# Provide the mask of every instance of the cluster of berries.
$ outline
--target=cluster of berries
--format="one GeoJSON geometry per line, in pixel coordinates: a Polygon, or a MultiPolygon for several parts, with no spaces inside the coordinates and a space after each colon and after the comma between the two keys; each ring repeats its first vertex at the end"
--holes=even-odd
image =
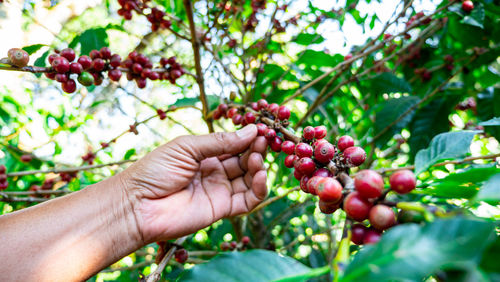
{"type": "Polygon", "coordinates": [[[6,172],[6,166],[4,165],[0,165],[0,190],[5,190],[8,186],[8,182],[6,172]]]}
{"type": "Polygon", "coordinates": [[[239,244],[235,241],[227,242],[222,242],[220,245],[220,250],[223,251],[235,250],[237,249],[242,250],[246,248],[250,242],[250,238],[247,236],[243,236],[239,244]]]}
{"type": "MultiPolygon", "coordinates": [[[[156,255],[155,263],[160,263],[160,262],[166,254],[173,244],[165,241],[160,241],[162,242],[156,242],[158,246],[157,257],[156,255]]],[[[177,262],[182,264],[186,262],[189,256],[189,255],[186,249],[179,245],[174,245],[178,247],[177,248],[177,249],[174,253],[174,257],[177,262]]]]}
{"type": "Polygon", "coordinates": [[[243,27],[244,31],[255,31],[255,29],[258,24],[257,14],[260,10],[264,10],[266,7],[266,0],[252,0],[251,2],[252,12],[245,23],[243,27]]]}
{"type": "Polygon", "coordinates": [[[464,101],[461,102],[454,107],[456,108],[454,109],[463,111],[471,109],[471,110],[476,111],[477,109],[477,104],[474,98],[473,97],[469,97],[464,101]]]}
{"type": "MultiPolygon", "coordinates": [[[[32,185],[31,186],[29,190],[32,191],[49,190],[51,190],[53,187],[55,183],[55,179],[53,177],[52,179],[48,179],[44,180],[44,181],[41,186],[36,184],[32,185]]],[[[49,195],[45,195],[48,197],[49,197],[49,195]]]]}
{"type": "Polygon", "coordinates": [[[172,23],[169,19],[166,18],[166,12],[162,11],[155,7],[151,8],[149,13],[146,12],[148,8],[147,0],[142,1],[136,0],[118,0],[118,4],[122,7],[116,12],[126,20],[131,20],[133,15],[132,12],[133,10],[142,15],[146,15],[147,19],[151,24],[151,29],[153,32],[162,29],[167,29],[171,27],[172,23]]]}

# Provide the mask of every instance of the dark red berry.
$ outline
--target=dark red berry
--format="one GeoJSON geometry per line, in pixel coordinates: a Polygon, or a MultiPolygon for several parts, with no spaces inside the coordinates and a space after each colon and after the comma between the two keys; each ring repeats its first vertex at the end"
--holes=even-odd
{"type": "Polygon", "coordinates": [[[274,138],[275,136],[276,138],[276,133],[274,129],[268,128],[267,128],[264,135],[266,139],[270,140],[274,138]]]}
{"type": "Polygon", "coordinates": [[[314,133],[315,131],[314,137],[317,139],[321,139],[325,137],[326,137],[327,133],[327,128],[325,126],[321,125],[314,128],[314,133]]]}
{"type": "Polygon", "coordinates": [[[260,101],[259,99],[257,103],[258,105],[258,109],[262,110],[263,109],[267,109],[268,106],[268,102],[264,99],[260,99],[260,101]]]}
{"type": "Polygon", "coordinates": [[[53,64],[52,63],[55,59],[59,57],[59,55],[57,54],[52,54],[48,56],[48,60],[49,64],[53,64]]]}
{"type": "Polygon", "coordinates": [[[308,191],[307,184],[310,179],[310,177],[306,175],[305,175],[301,178],[300,183],[300,188],[303,192],[308,193],[308,191]]]}
{"type": "Polygon", "coordinates": [[[354,244],[358,245],[362,245],[364,241],[365,236],[368,230],[368,228],[361,224],[354,224],[351,229],[351,240],[354,244]]]}
{"type": "Polygon", "coordinates": [[[324,142],[316,147],[314,151],[314,156],[316,160],[320,162],[325,164],[331,161],[333,158],[335,154],[335,148],[332,144],[328,142],[324,142]]]}
{"type": "Polygon", "coordinates": [[[259,107],[257,102],[252,102],[249,104],[251,108],[255,111],[259,111],[259,107]]]}
{"type": "Polygon", "coordinates": [[[6,170],[6,166],[2,164],[1,166],[0,164],[0,174],[5,174],[7,169],[6,170]]]}
{"type": "Polygon", "coordinates": [[[345,54],[344,61],[350,60],[353,56],[352,54],[347,54],[346,56],[345,54]]]}
{"type": "Polygon", "coordinates": [[[235,114],[232,118],[233,124],[236,125],[240,125],[242,123],[243,119],[243,117],[239,114],[235,114]]]}
{"type": "Polygon", "coordinates": [[[317,195],[317,191],[316,189],[318,185],[318,183],[325,177],[317,176],[312,176],[309,180],[307,184],[308,193],[310,193],[314,195],[317,195]]]}
{"type": "Polygon", "coordinates": [[[289,108],[285,106],[280,106],[278,110],[277,117],[280,120],[286,120],[290,118],[290,115],[291,113],[289,108]]]}
{"type": "Polygon", "coordinates": [[[315,131],[313,127],[312,126],[308,126],[303,129],[303,133],[302,137],[307,140],[311,140],[313,139],[315,135],[315,131]]]}
{"type": "Polygon", "coordinates": [[[313,176],[328,177],[333,177],[333,175],[328,169],[324,168],[319,168],[321,169],[317,169],[313,174],[313,176]]]}
{"type": "Polygon", "coordinates": [[[392,190],[400,194],[404,194],[408,193],[414,189],[415,189],[416,185],[416,178],[413,172],[409,170],[402,170],[396,172],[390,176],[389,180],[390,184],[392,190]]]}
{"type": "Polygon", "coordinates": [[[242,236],[241,243],[244,245],[248,245],[250,242],[250,238],[248,236],[244,236],[243,238],[242,236]]]}
{"type": "Polygon", "coordinates": [[[65,73],[69,71],[70,67],[69,63],[67,59],[63,57],[59,57],[55,59],[54,60],[51,65],[55,70],[58,73],[65,73]]]}
{"type": "Polygon", "coordinates": [[[357,221],[362,221],[368,218],[369,212],[373,204],[366,199],[360,196],[358,192],[351,192],[345,199],[343,208],[347,215],[353,219],[357,221]]]}
{"type": "Polygon", "coordinates": [[[275,103],[271,103],[273,104],[268,105],[267,110],[268,108],[268,111],[272,113],[272,114],[276,116],[278,115],[279,105],[275,103]]]}
{"type": "Polygon", "coordinates": [[[377,243],[380,239],[381,238],[381,234],[377,231],[372,229],[370,229],[366,231],[363,242],[365,244],[373,244],[377,243]]]}
{"type": "Polygon", "coordinates": [[[101,58],[106,60],[111,58],[112,52],[111,54],[111,50],[107,47],[102,47],[100,50],[100,54],[101,58]]]}
{"type": "Polygon", "coordinates": [[[366,152],[360,147],[350,147],[346,149],[345,149],[343,153],[346,163],[351,165],[354,166],[358,166],[364,163],[364,162],[366,158],[366,152]]]}
{"type": "Polygon", "coordinates": [[[74,60],[76,56],[74,50],[70,48],[66,48],[62,50],[61,49],[60,56],[61,56],[65,58],[70,62],[74,61],[74,60]]]}
{"type": "Polygon", "coordinates": [[[255,123],[256,119],[255,115],[253,113],[249,112],[246,112],[244,116],[244,120],[245,120],[247,124],[251,124],[255,123]]]}
{"type": "Polygon", "coordinates": [[[90,68],[92,64],[92,61],[90,57],[85,55],[78,58],[78,63],[80,63],[84,70],[86,70],[90,68]]]}
{"type": "Polygon", "coordinates": [[[175,254],[175,259],[178,263],[182,263],[181,264],[186,262],[188,258],[188,252],[184,249],[180,249],[176,250],[174,254],[175,254]]]}
{"type": "Polygon", "coordinates": [[[237,245],[237,242],[236,241],[232,241],[231,243],[230,241],[230,245],[231,249],[236,249],[237,245]]]}
{"type": "MultiPolygon", "coordinates": [[[[267,131],[268,126],[262,123],[259,123],[255,126],[257,126],[258,134],[258,136],[264,136],[266,129],[267,131]]],[[[229,113],[228,116],[229,118],[229,113]]]]}
{"type": "Polygon", "coordinates": [[[152,71],[150,75],[149,74],[149,79],[154,80],[158,80],[160,78],[160,74],[158,72],[152,71]]]}
{"type": "Polygon", "coordinates": [[[382,176],[378,173],[372,170],[360,170],[355,176],[354,182],[355,188],[363,198],[376,198],[381,196],[384,188],[384,182],[382,176]]]}
{"type": "Polygon", "coordinates": [[[92,68],[96,71],[101,71],[103,70],[105,66],[105,62],[104,60],[100,58],[97,58],[92,61],[92,68]]]}
{"type": "Polygon", "coordinates": [[[297,159],[298,161],[298,157],[295,155],[289,155],[285,158],[284,163],[284,164],[287,168],[291,168],[294,167],[294,164],[297,159]]]}
{"type": "Polygon", "coordinates": [[[147,85],[147,80],[148,79],[140,77],[142,78],[137,78],[136,81],[137,87],[141,89],[145,88],[147,85]]]}
{"type": "Polygon", "coordinates": [[[217,109],[223,113],[227,112],[228,108],[228,105],[226,104],[219,104],[217,108],[217,109]]]}
{"type": "Polygon", "coordinates": [[[57,81],[61,83],[63,83],[67,81],[68,81],[69,78],[67,74],[56,74],[55,79],[57,81]]]}
{"type": "Polygon", "coordinates": [[[121,65],[126,68],[131,69],[133,64],[134,64],[132,60],[131,59],[127,59],[123,61],[122,61],[121,65]]]}
{"type": "Polygon", "coordinates": [[[281,151],[282,139],[279,137],[277,136],[272,139],[267,139],[269,140],[269,144],[271,148],[274,152],[279,152],[281,151]]]}
{"type": "Polygon", "coordinates": [[[229,250],[231,246],[230,245],[228,242],[222,242],[220,245],[220,247],[221,251],[225,251],[229,250]]]}
{"type": "Polygon", "coordinates": [[[93,60],[97,58],[101,58],[100,52],[97,50],[93,50],[89,53],[89,57],[93,60]]]}
{"type": "Polygon", "coordinates": [[[23,154],[25,155],[21,155],[20,160],[25,163],[31,162],[33,158],[32,157],[32,156],[28,154],[23,154]]]}
{"type": "Polygon", "coordinates": [[[218,120],[222,117],[223,113],[218,109],[216,109],[213,113],[213,118],[214,120],[218,120]]]}
{"type": "Polygon", "coordinates": [[[298,169],[295,169],[294,172],[294,177],[299,181],[301,180],[304,175],[305,174],[301,173],[298,169]]]}
{"type": "Polygon", "coordinates": [[[316,169],[316,166],[314,162],[311,158],[307,157],[302,157],[304,158],[301,158],[296,162],[294,166],[296,170],[299,170],[302,174],[307,175],[312,175],[316,169]]]}
{"type": "Polygon", "coordinates": [[[236,108],[230,108],[227,112],[227,116],[228,118],[232,118],[238,111],[238,109],[236,108]]]}
{"type": "Polygon", "coordinates": [[[113,69],[108,71],[108,77],[113,81],[119,81],[122,75],[122,72],[118,69],[113,69]]]}
{"type": "Polygon", "coordinates": [[[64,92],[68,93],[72,93],[76,91],[76,84],[74,80],[73,79],[69,79],[69,80],[63,83],[62,84],[62,88],[64,92]]]}
{"type": "Polygon", "coordinates": [[[371,226],[378,230],[384,230],[389,228],[396,224],[396,219],[394,211],[389,207],[385,205],[374,205],[376,206],[372,207],[369,213],[369,219],[371,226]]]}
{"type": "Polygon", "coordinates": [[[8,181],[3,181],[5,182],[0,182],[0,190],[6,190],[4,189],[8,188],[8,181]]]}
{"type": "Polygon", "coordinates": [[[76,62],[74,62],[70,64],[70,72],[75,74],[79,74],[83,72],[83,67],[80,63],[76,62]]]}
{"type": "Polygon", "coordinates": [[[337,143],[337,145],[338,149],[342,152],[346,149],[354,146],[354,140],[351,136],[345,135],[341,137],[340,137],[337,143]]]}
{"type": "Polygon", "coordinates": [[[305,143],[298,143],[295,147],[295,153],[299,158],[308,157],[312,157],[313,153],[313,150],[311,146],[305,143]]]}
{"type": "Polygon", "coordinates": [[[9,61],[10,61],[12,65],[19,67],[24,67],[28,64],[29,60],[29,55],[25,50],[17,48],[11,48],[13,49],[9,49],[8,54],[9,61]]]}
{"type": "Polygon", "coordinates": [[[135,73],[139,74],[141,73],[143,69],[142,65],[141,65],[138,63],[134,63],[132,66],[132,71],[135,73]]]}
{"type": "Polygon", "coordinates": [[[152,70],[148,68],[144,68],[141,73],[141,77],[144,78],[149,78],[150,74],[151,76],[152,70]]]}
{"type": "Polygon", "coordinates": [[[325,214],[331,214],[335,212],[340,206],[339,203],[327,202],[324,201],[320,199],[319,203],[318,201],[318,206],[321,212],[325,214]]]}
{"type": "Polygon", "coordinates": [[[342,196],[342,192],[343,188],[341,184],[335,179],[330,177],[324,177],[322,180],[317,183],[316,189],[315,189],[320,199],[325,202],[333,202],[337,203],[341,200],[342,196]]]}
{"type": "Polygon", "coordinates": [[[120,66],[122,61],[121,62],[121,57],[117,54],[115,54],[111,56],[110,63],[109,61],[110,66],[115,68],[120,66]]]}
{"type": "Polygon", "coordinates": [[[281,149],[285,154],[290,155],[294,153],[295,149],[295,144],[292,142],[287,140],[282,143],[282,147],[281,149]]]}
{"type": "Polygon", "coordinates": [[[462,10],[463,8],[464,12],[469,13],[474,9],[474,5],[472,1],[468,0],[462,2],[462,10]]]}

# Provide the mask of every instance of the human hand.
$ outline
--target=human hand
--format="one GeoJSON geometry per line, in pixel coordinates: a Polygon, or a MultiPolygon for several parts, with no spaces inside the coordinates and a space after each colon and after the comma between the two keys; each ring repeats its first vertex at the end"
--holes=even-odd
{"type": "Polygon", "coordinates": [[[257,137],[256,125],[249,125],[238,131],[230,133],[217,133],[200,136],[182,136],[158,148],[150,153],[120,174],[133,208],[138,227],[145,244],[156,241],[163,241],[192,233],[209,225],[222,218],[241,214],[250,211],[267,196],[266,175],[263,159],[267,145],[265,137],[257,137]]]}

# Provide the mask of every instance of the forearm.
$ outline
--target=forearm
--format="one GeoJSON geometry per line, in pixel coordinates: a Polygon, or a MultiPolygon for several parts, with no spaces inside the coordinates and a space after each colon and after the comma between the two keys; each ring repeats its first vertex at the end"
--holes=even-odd
{"type": "Polygon", "coordinates": [[[111,178],[64,197],[49,201],[27,209],[0,217],[0,281],[26,281],[30,280],[45,281],[69,281],[85,279],[141,246],[142,242],[138,230],[132,207],[118,177],[111,178]]]}

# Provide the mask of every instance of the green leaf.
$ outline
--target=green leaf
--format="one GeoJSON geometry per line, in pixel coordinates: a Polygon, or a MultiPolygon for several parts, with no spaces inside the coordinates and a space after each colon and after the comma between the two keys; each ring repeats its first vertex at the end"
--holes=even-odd
{"type": "Polygon", "coordinates": [[[333,67],[337,64],[343,60],[343,57],[339,55],[332,56],[322,51],[306,50],[302,53],[298,54],[299,58],[296,62],[297,65],[305,64],[307,67],[314,66],[321,67],[326,66],[333,67]]]}
{"type": "Polygon", "coordinates": [[[129,160],[132,156],[136,154],[136,152],[135,148],[131,148],[133,149],[130,149],[125,153],[124,158],[125,160],[129,160]]]}
{"type": "Polygon", "coordinates": [[[82,33],[74,38],[69,44],[69,48],[75,48],[79,43],[81,46],[81,54],[89,54],[91,50],[98,50],[102,47],[109,46],[108,37],[106,32],[106,28],[92,28],[86,30],[82,33]]]}
{"type": "Polygon", "coordinates": [[[372,79],[372,93],[377,96],[381,94],[388,93],[388,94],[393,93],[408,93],[412,92],[412,88],[408,82],[404,78],[400,78],[389,72],[386,72],[379,75],[372,79]]]}
{"type": "Polygon", "coordinates": [[[490,178],[482,187],[478,194],[476,198],[478,200],[487,202],[492,203],[498,203],[500,200],[500,173],[498,173],[490,178]]]}
{"type": "Polygon", "coordinates": [[[253,250],[244,252],[230,252],[219,255],[213,259],[206,263],[197,265],[191,269],[183,271],[177,281],[248,281],[250,280],[254,282],[263,281],[270,281],[284,278],[296,275],[309,273],[312,270],[292,258],[280,255],[274,252],[263,250],[253,250]]]}
{"type": "Polygon", "coordinates": [[[500,126],[500,117],[496,117],[491,119],[490,120],[479,123],[479,125],[484,126],[500,126]]]}
{"type": "Polygon", "coordinates": [[[193,106],[198,102],[199,102],[199,99],[197,98],[181,98],[183,99],[179,99],[173,104],[178,107],[193,106]]]}
{"type": "Polygon", "coordinates": [[[465,15],[465,16],[461,22],[462,23],[483,28],[483,25],[485,17],[485,12],[483,4],[475,0],[474,4],[474,8],[471,12],[470,14],[465,15]]]}
{"type": "Polygon", "coordinates": [[[345,275],[341,281],[420,281],[439,270],[452,269],[459,265],[477,265],[480,255],[487,246],[493,241],[495,236],[494,223],[486,221],[457,217],[450,219],[440,219],[426,225],[406,224],[397,226],[384,233],[381,240],[375,245],[365,247],[355,255],[354,259],[346,269],[345,275]]]}
{"type": "MultiPolygon", "coordinates": [[[[46,58],[48,57],[49,53],[49,51],[46,51],[46,52],[41,55],[43,56],[41,56],[35,60],[34,65],[35,66],[41,67],[45,67],[46,65],[46,58]]],[[[39,78],[40,78],[42,74],[40,73],[35,73],[35,75],[39,78]]]]}
{"type": "Polygon", "coordinates": [[[462,131],[460,132],[453,132],[443,133],[436,136],[431,140],[430,146],[426,149],[421,150],[417,153],[415,161],[415,171],[417,175],[436,163],[443,160],[463,157],[469,152],[469,148],[473,138],[479,131],[462,131]]]}
{"type": "Polygon", "coordinates": [[[301,45],[305,45],[316,44],[324,42],[325,38],[318,34],[299,33],[294,40],[294,42],[301,45]]]}
{"type": "MultiPolygon", "coordinates": [[[[375,136],[389,126],[403,114],[413,106],[419,102],[420,98],[413,96],[405,96],[400,98],[395,99],[391,99],[378,106],[382,109],[377,112],[375,122],[375,136]]],[[[376,144],[380,147],[386,144],[392,137],[396,133],[400,132],[403,128],[407,126],[412,119],[414,111],[404,117],[399,122],[394,125],[388,130],[377,140],[376,144]]]]}
{"type": "Polygon", "coordinates": [[[25,51],[30,55],[41,49],[43,47],[48,45],[42,44],[33,44],[35,45],[26,46],[22,48],[25,51]]]}
{"type": "Polygon", "coordinates": [[[276,282],[283,282],[302,281],[307,281],[311,278],[318,277],[326,274],[330,272],[330,268],[327,264],[326,266],[318,268],[312,269],[310,272],[287,277],[274,280],[276,282]]]}

